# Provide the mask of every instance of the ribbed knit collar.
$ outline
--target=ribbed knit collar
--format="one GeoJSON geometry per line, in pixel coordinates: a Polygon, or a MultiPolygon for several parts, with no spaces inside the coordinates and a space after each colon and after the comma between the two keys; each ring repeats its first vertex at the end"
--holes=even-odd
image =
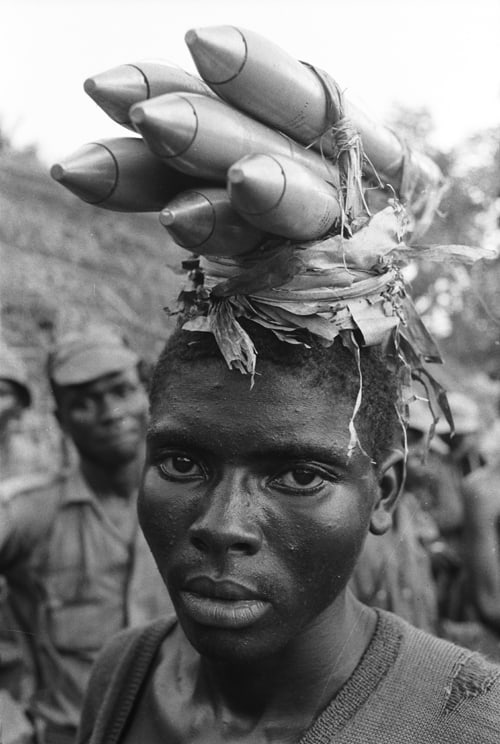
{"type": "Polygon", "coordinates": [[[331,744],[333,735],[340,731],[354,716],[371,696],[392,667],[399,653],[403,632],[403,628],[392,615],[377,610],[377,622],[373,636],[359,663],[350,677],[320,715],[316,719],[300,740],[299,744],[331,744]]]}

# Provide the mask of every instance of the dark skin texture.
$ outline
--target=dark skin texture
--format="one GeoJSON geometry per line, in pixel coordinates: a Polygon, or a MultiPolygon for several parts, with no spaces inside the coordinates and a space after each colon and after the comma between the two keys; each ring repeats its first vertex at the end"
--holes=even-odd
{"type": "MultiPolygon", "coordinates": [[[[264,361],[252,391],[247,377],[227,370],[223,363],[213,360],[187,365],[166,379],[164,396],[153,409],[148,440],[148,453],[139,505],[140,521],[162,576],[169,589],[182,627],[165,650],[156,675],[169,694],[162,698],[162,732],[172,744],[191,742],[293,742],[352,674],[374,632],[375,613],[359,603],[345,588],[368,529],[380,533],[388,529],[398,489],[398,454],[392,453],[378,472],[361,452],[347,459],[352,403],[337,391],[310,383],[305,372],[298,376],[264,361]],[[242,588],[250,609],[239,611],[236,600],[210,599],[200,577],[217,582],[230,580],[242,588]]],[[[156,729],[148,737],[156,742],[156,729]]]]}
{"type": "Polygon", "coordinates": [[[135,366],[103,376],[84,384],[58,388],[56,415],[63,430],[70,436],[80,455],[82,472],[93,491],[103,499],[107,497],[129,498],[136,493],[144,456],[143,442],[147,423],[147,397],[135,366]]]}

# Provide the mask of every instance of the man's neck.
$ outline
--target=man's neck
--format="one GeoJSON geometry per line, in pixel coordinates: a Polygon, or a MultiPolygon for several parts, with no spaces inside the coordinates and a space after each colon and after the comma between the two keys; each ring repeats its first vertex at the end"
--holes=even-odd
{"type": "Polygon", "coordinates": [[[80,461],[80,469],[91,490],[101,498],[112,496],[118,496],[122,498],[129,499],[136,495],[140,479],[143,462],[142,452],[141,455],[128,462],[114,465],[104,464],[82,457],[80,461]]]}
{"type": "Polygon", "coordinates": [[[263,727],[293,727],[294,722],[299,730],[308,725],[336,694],[349,678],[358,664],[372,637],[375,627],[376,617],[374,612],[360,603],[349,593],[340,599],[336,607],[330,608],[309,628],[285,650],[271,659],[256,664],[238,667],[203,659],[200,668],[200,688],[206,687],[212,698],[213,704],[222,713],[261,721],[263,727]]]}

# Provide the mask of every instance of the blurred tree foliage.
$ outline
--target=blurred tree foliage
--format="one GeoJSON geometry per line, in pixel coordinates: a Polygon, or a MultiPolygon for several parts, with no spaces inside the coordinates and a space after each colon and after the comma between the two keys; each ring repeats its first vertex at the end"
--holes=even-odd
{"type": "MultiPolygon", "coordinates": [[[[391,125],[412,144],[428,153],[440,166],[450,183],[439,211],[422,242],[440,244],[462,244],[500,249],[500,126],[479,132],[446,152],[431,147],[429,143],[434,127],[432,117],[427,109],[410,109],[399,107],[393,113],[391,125]]],[[[493,261],[482,261],[470,270],[458,265],[419,263],[411,283],[417,306],[431,329],[436,336],[445,355],[467,365],[483,370],[493,377],[500,379],[500,258],[493,261]]]]}

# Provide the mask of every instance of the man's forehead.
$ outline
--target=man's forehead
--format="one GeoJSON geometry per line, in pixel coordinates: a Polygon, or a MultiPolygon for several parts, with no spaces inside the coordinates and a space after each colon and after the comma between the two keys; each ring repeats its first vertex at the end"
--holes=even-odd
{"type": "Polygon", "coordinates": [[[237,390],[243,395],[251,395],[258,391],[259,395],[272,397],[280,387],[287,387],[290,383],[299,385],[303,392],[303,397],[307,399],[308,391],[321,389],[328,400],[333,403],[338,397],[344,401],[348,394],[345,389],[345,376],[339,373],[338,380],[333,370],[327,375],[319,375],[317,368],[311,364],[295,365],[278,364],[265,358],[259,360],[256,373],[253,377],[238,370],[229,368],[221,358],[208,358],[187,361],[175,359],[171,365],[165,366],[162,379],[155,379],[155,387],[159,397],[176,396],[179,390],[184,394],[186,387],[190,386],[194,394],[202,385],[204,393],[208,387],[214,391],[232,391],[237,390]]]}
{"type": "MultiPolygon", "coordinates": [[[[285,367],[281,368],[269,363],[261,364],[254,378],[235,370],[230,370],[221,360],[207,359],[202,362],[198,361],[194,364],[183,364],[168,375],[162,384],[156,386],[157,390],[153,400],[153,410],[160,410],[169,405],[178,404],[183,407],[187,404],[201,406],[217,406],[219,411],[234,412],[238,408],[254,408],[264,401],[276,411],[286,406],[291,395],[284,395],[288,391],[293,392],[296,406],[306,406],[311,385],[306,379],[302,380],[300,375],[285,367]]],[[[255,412],[265,415],[267,409],[257,408],[255,412]]]]}
{"type": "Polygon", "coordinates": [[[185,432],[191,439],[224,438],[229,446],[237,440],[243,447],[246,440],[253,449],[257,449],[260,441],[266,448],[272,443],[274,449],[284,442],[291,447],[300,448],[301,442],[322,443],[346,452],[349,441],[349,424],[353,411],[353,404],[349,399],[288,370],[264,364],[252,387],[250,377],[224,368],[223,364],[183,365],[183,373],[170,376],[163,389],[157,390],[151,409],[150,433],[155,435],[163,431],[185,432]]]}

